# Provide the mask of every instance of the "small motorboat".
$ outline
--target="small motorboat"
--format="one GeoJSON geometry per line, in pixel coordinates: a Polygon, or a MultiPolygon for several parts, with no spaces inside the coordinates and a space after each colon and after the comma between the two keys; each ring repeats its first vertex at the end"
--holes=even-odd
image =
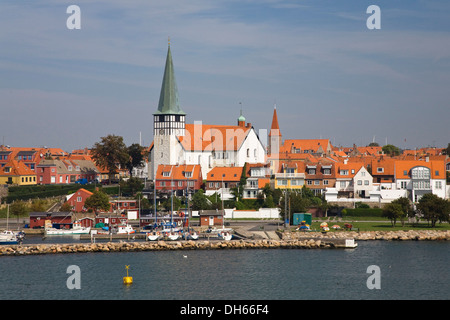
{"type": "Polygon", "coordinates": [[[18,244],[22,243],[24,237],[24,233],[22,232],[17,232],[17,233],[10,230],[4,230],[4,231],[0,233],[0,244],[18,244]]]}

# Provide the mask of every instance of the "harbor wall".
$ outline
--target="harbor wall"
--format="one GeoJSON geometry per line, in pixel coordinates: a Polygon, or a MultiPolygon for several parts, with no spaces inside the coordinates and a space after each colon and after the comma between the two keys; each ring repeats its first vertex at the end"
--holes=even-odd
{"type": "Polygon", "coordinates": [[[362,240],[386,240],[390,241],[401,240],[450,240],[450,231],[399,231],[391,232],[375,231],[373,232],[334,232],[326,234],[322,234],[317,232],[310,232],[306,233],[300,232],[279,232],[280,240],[248,240],[214,241],[201,240],[193,241],[121,242],[89,243],[55,244],[11,245],[4,245],[0,246],[0,256],[23,255],[58,254],[100,252],[122,252],[176,250],[200,250],[223,249],[300,249],[336,248],[345,247],[341,244],[347,239],[362,240]]]}

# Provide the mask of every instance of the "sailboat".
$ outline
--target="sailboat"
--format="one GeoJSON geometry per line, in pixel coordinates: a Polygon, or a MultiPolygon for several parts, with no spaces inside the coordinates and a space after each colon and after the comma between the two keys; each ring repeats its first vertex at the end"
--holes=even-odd
{"type": "Polygon", "coordinates": [[[15,232],[11,230],[9,230],[9,205],[8,203],[7,212],[7,229],[0,233],[0,244],[21,244],[25,235],[23,232],[15,232]]]}

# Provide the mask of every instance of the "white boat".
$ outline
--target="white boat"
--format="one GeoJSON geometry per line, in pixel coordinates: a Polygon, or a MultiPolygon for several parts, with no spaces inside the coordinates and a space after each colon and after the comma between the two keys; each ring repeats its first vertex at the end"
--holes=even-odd
{"type": "Polygon", "coordinates": [[[173,232],[169,232],[165,234],[166,238],[171,241],[173,241],[177,240],[181,237],[179,233],[177,232],[171,231],[173,232]]]}
{"type": "Polygon", "coordinates": [[[79,221],[75,221],[72,228],[70,229],[59,229],[51,227],[51,224],[47,223],[47,221],[46,220],[45,230],[45,234],[48,235],[70,235],[89,234],[90,232],[91,227],[83,227],[79,221]]]}
{"type": "Polygon", "coordinates": [[[187,235],[187,239],[190,240],[196,240],[200,237],[199,236],[195,231],[191,232],[188,232],[187,235]]]}
{"type": "Polygon", "coordinates": [[[135,230],[130,226],[132,225],[127,224],[125,225],[119,225],[116,233],[119,234],[131,234],[135,233],[135,230]]]}
{"type": "Polygon", "coordinates": [[[24,237],[22,232],[19,232],[17,233],[10,230],[4,230],[4,231],[0,233],[0,244],[19,244],[22,242],[23,238],[24,237]]]}
{"type": "Polygon", "coordinates": [[[232,239],[232,234],[228,231],[221,231],[218,233],[218,237],[224,240],[228,241],[232,239]]]}
{"type": "Polygon", "coordinates": [[[163,236],[161,232],[159,231],[155,231],[147,233],[147,239],[151,241],[156,241],[162,239],[163,236]]]}
{"type": "Polygon", "coordinates": [[[48,235],[70,235],[89,234],[90,232],[91,227],[83,227],[79,226],[81,227],[75,227],[71,229],[64,229],[50,228],[46,228],[45,230],[45,234],[48,235]]]}

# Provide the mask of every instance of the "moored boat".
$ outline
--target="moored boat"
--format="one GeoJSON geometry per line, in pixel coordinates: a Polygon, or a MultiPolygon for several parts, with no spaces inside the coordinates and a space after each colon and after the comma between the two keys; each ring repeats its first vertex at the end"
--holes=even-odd
{"type": "Polygon", "coordinates": [[[24,236],[23,232],[16,232],[9,230],[4,230],[4,231],[0,233],[0,244],[20,244],[23,240],[24,236]]]}
{"type": "Polygon", "coordinates": [[[153,232],[148,232],[147,235],[147,239],[151,241],[156,241],[162,239],[163,237],[162,233],[159,231],[151,231],[153,232]]]}
{"type": "Polygon", "coordinates": [[[72,235],[89,234],[91,229],[90,227],[83,227],[80,222],[76,221],[71,229],[59,229],[46,225],[45,228],[45,234],[48,235],[72,235]]]}
{"type": "Polygon", "coordinates": [[[228,231],[221,231],[218,233],[218,237],[224,240],[228,241],[232,239],[232,234],[228,231]]]}

